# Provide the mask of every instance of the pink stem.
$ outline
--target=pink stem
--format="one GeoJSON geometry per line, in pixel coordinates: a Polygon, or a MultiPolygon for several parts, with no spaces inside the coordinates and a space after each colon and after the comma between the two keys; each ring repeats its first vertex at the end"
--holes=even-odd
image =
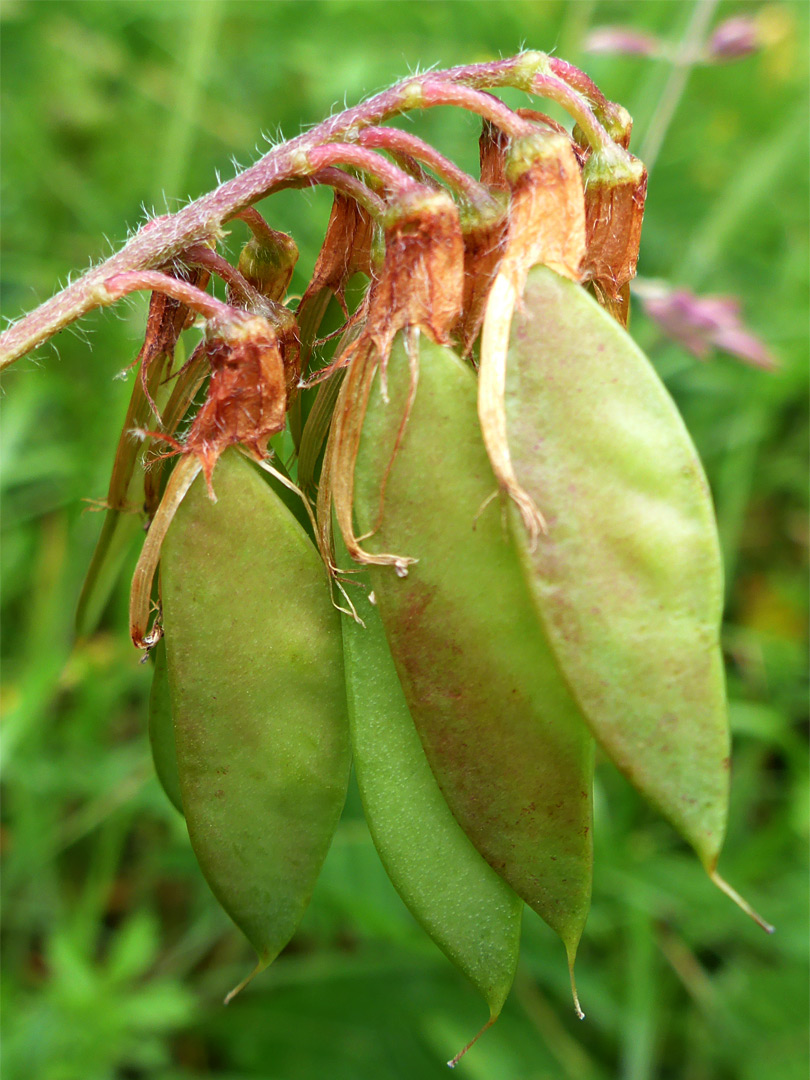
{"type": "Polygon", "coordinates": [[[556,57],[549,57],[549,67],[552,73],[561,79],[574,89],[584,96],[597,115],[604,114],[610,111],[611,104],[602,92],[589,76],[568,62],[556,57]]]}
{"type": "Polygon", "coordinates": [[[534,128],[529,123],[521,119],[516,113],[497,98],[489,94],[462,84],[449,83],[439,78],[425,80],[422,86],[422,92],[419,104],[423,107],[429,107],[445,105],[461,107],[484,117],[510,137],[519,137],[533,134],[534,128]]]}
{"type": "Polygon", "coordinates": [[[382,149],[394,153],[402,152],[424,163],[453,189],[457,191],[473,205],[491,205],[494,201],[488,189],[423,140],[416,136],[396,128],[380,127],[369,127],[360,132],[357,139],[360,145],[374,149],[382,149]]]}
{"type": "Polygon", "coordinates": [[[341,165],[357,168],[382,181],[384,185],[394,193],[403,193],[417,189],[419,185],[398,167],[379,155],[358,145],[332,142],[314,148],[307,153],[307,161],[315,173],[328,166],[341,165]]]}
{"type": "Polygon", "coordinates": [[[193,245],[182,253],[182,261],[189,265],[199,266],[217,274],[224,283],[244,300],[251,303],[264,299],[261,295],[246,279],[240,271],[214,250],[204,245],[193,245]]]}
{"type": "Polygon", "coordinates": [[[165,215],[149,221],[117,252],[0,334],[0,369],[13,362],[92,309],[110,301],[103,282],[124,271],[146,271],[165,265],[187,248],[217,235],[222,224],[300,173],[302,157],[324,143],[335,141],[411,109],[441,104],[458,105],[482,114],[509,134],[527,134],[511,110],[491,96],[476,91],[486,88],[516,85],[525,89],[531,73],[549,65],[543,54],[522,54],[505,60],[475,65],[467,65],[425,75],[416,75],[362,103],[333,116],[267,154],[254,165],[173,215],[165,215]]]}
{"type": "Polygon", "coordinates": [[[583,96],[560,79],[552,75],[536,74],[532,81],[532,92],[556,102],[566,109],[582,130],[593,150],[603,150],[614,148],[619,156],[629,157],[626,151],[616,145],[598,119],[583,96]]]}
{"type": "Polygon", "coordinates": [[[309,176],[291,178],[272,189],[276,191],[286,188],[301,188],[322,185],[329,186],[353,199],[376,219],[381,217],[385,211],[385,202],[361,180],[336,167],[326,167],[309,176]]]}
{"type": "Polygon", "coordinates": [[[207,319],[240,317],[243,313],[183,280],[155,271],[145,270],[118,273],[107,279],[96,289],[96,300],[99,307],[114,302],[135,291],[146,290],[161,292],[177,300],[202,315],[207,319]]]}

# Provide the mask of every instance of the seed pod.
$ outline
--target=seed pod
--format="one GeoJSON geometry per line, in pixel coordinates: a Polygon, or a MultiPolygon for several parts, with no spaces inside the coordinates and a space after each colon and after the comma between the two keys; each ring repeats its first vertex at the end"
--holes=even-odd
{"type": "MultiPolygon", "coordinates": [[[[443,952],[470,979],[488,1003],[491,1021],[498,1017],[513,982],[519,951],[522,901],[482,858],[454,818],[430,769],[408,709],[377,609],[367,599],[361,607],[365,627],[347,615],[343,616],[344,657],[353,759],[365,815],[377,850],[391,880],[408,909],[443,952]]],[[[349,558],[335,529],[336,559],[339,566],[346,566],[349,558]]],[[[355,578],[363,587],[369,584],[366,573],[355,578]]]]}
{"type": "Polygon", "coordinates": [[[161,582],[168,665],[182,800],[191,842],[206,879],[222,905],[259,953],[259,969],[269,964],[290,939],[308,903],[345,799],[350,757],[342,666],[341,630],[317,551],[287,510],[235,449],[225,453],[216,470],[217,503],[211,501],[199,476],[180,506],[165,539],[161,559],[161,582]]]}
{"type": "Polygon", "coordinates": [[[162,639],[156,646],[154,652],[154,666],[148,716],[148,732],[153,761],[158,779],[167,797],[174,807],[182,814],[183,810],[180,786],[166,657],[165,643],[162,639]]]}
{"type": "Polygon", "coordinates": [[[713,875],[724,836],[728,795],[729,739],[719,634],[723,599],[723,573],[710,495],[700,462],[679,414],[646,358],[618,325],[579,286],[540,266],[531,271],[522,303],[514,318],[507,366],[506,407],[509,448],[517,479],[542,508],[548,531],[531,547],[521,526],[513,522],[524,565],[558,662],[596,737],[622,771],[694,847],[709,873],[713,875]]]}
{"type": "Polygon", "coordinates": [[[515,550],[502,529],[502,515],[492,497],[498,488],[483,446],[476,416],[474,374],[453,352],[425,340],[421,342],[418,386],[398,451],[394,455],[411,391],[411,367],[400,335],[395,343],[389,370],[389,401],[382,397],[379,374],[371,390],[356,469],[356,514],[360,532],[374,534],[367,544],[419,560],[402,576],[389,566],[371,566],[370,575],[403,690],[434,775],[457,820],[486,860],[561,936],[572,964],[589,906],[591,874],[591,794],[592,740],[556,667],[532,603],[515,550]]]}

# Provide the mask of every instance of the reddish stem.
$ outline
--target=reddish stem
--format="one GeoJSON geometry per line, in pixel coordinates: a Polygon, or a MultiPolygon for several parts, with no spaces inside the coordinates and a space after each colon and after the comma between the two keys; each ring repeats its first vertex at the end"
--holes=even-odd
{"type": "Polygon", "coordinates": [[[306,156],[307,162],[315,173],[328,166],[339,165],[357,168],[380,180],[392,193],[401,194],[415,190],[419,185],[398,167],[379,155],[358,145],[343,143],[328,143],[311,149],[306,156]]]}
{"type": "Polygon", "coordinates": [[[373,149],[385,149],[393,154],[402,153],[424,163],[453,189],[474,206],[493,204],[494,200],[487,188],[430,145],[418,137],[400,129],[383,127],[369,127],[360,132],[358,139],[360,145],[373,149]]]}
{"type": "Polygon", "coordinates": [[[180,279],[172,277],[157,271],[144,270],[119,273],[105,280],[97,289],[96,299],[99,306],[112,303],[135,291],[145,290],[161,292],[177,300],[208,319],[241,317],[242,313],[207,293],[180,279]]]}
{"type": "Polygon", "coordinates": [[[536,74],[532,81],[532,90],[537,94],[560,104],[572,117],[582,130],[593,150],[605,150],[610,147],[614,147],[620,156],[627,156],[626,152],[616,145],[598,119],[583,95],[554,75],[536,74]]]}
{"type": "Polygon", "coordinates": [[[598,116],[604,116],[610,112],[611,104],[593,80],[578,68],[561,58],[549,57],[549,67],[551,72],[585,97],[598,116]]]}
{"type": "Polygon", "coordinates": [[[240,271],[214,250],[203,245],[194,245],[184,251],[181,257],[183,262],[189,265],[201,266],[218,275],[225,284],[245,301],[251,303],[264,300],[262,296],[247,280],[240,271]]]}
{"type": "Polygon", "coordinates": [[[235,213],[232,217],[241,220],[249,227],[254,237],[266,246],[275,246],[280,243],[289,242],[290,238],[287,234],[279,232],[271,227],[260,212],[253,207],[247,207],[235,213]]]}
{"type": "Polygon", "coordinates": [[[286,188],[301,188],[321,185],[329,186],[353,199],[366,210],[375,219],[381,218],[385,211],[385,202],[363,181],[336,167],[326,167],[309,176],[291,178],[272,189],[276,191],[286,188]]]}
{"type": "Polygon", "coordinates": [[[520,137],[532,134],[534,130],[532,126],[522,119],[509,107],[492,95],[462,84],[449,83],[439,78],[427,79],[422,85],[419,105],[423,107],[431,107],[444,105],[460,107],[483,116],[510,137],[520,137]]]}
{"type": "Polygon", "coordinates": [[[4,368],[92,309],[110,301],[103,282],[123,271],[146,271],[167,264],[189,246],[217,236],[223,223],[301,173],[301,164],[314,147],[345,138],[358,131],[415,108],[441,104],[458,105],[485,116],[509,134],[527,134],[510,109],[492,97],[477,90],[510,85],[527,89],[535,72],[549,69],[549,58],[540,53],[524,53],[505,60],[475,65],[466,65],[436,73],[416,75],[362,103],[332,117],[270,152],[254,165],[173,215],[166,215],[149,221],[116,253],[0,334],[0,368],[4,368]]]}

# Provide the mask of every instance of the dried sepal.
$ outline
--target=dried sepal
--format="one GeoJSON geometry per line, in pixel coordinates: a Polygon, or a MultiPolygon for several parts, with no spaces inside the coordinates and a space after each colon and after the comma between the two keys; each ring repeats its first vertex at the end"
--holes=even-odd
{"type": "Polygon", "coordinates": [[[509,137],[504,132],[489,121],[485,119],[482,124],[482,130],[479,139],[479,161],[481,182],[494,191],[508,191],[509,186],[505,174],[505,161],[506,153],[509,143],[509,137]]]}
{"type": "Polygon", "coordinates": [[[626,326],[627,306],[620,303],[622,291],[636,274],[647,185],[647,172],[642,162],[629,155],[620,160],[608,160],[600,153],[594,153],[588,160],[583,171],[585,193],[587,248],[582,268],[583,279],[594,283],[607,301],[612,314],[626,316],[620,322],[626,326]]]}
{"type": "Polygon", "coordinates": [[[462,347],[463,356],[469,356],[481,327],[488,295],[502,258],[508,226],[508,209],[505,201],[501,204],[496,203],[491,209],[468,215],[463,224],[464,262],[464,273],[462,311],[454,331],[462,347]]]}
{"type": "MultiPolygon", "coordinates": [[[[347,550],[354,561],[362,564],[393,565],[400,575],[407,575],[407,567],[415,561],[411,558],[388,553],[372,554],[364,550],[354,528],[353,512],[355,467],[371,386],[381,361],[374,344],[368,336],[362,335],[358,343],[358,348],[342,385],[335,408],[321,483],[326,482],[329,498],[322,498],[319,491],[318,509],[319,533],[327,565],[335,570],[331,557],[331,504],[347,550]]],[[[418,371],[418,355],[412,359],[412,371],[418,371]]]]}
{"type": "Polygon", "coordinates": [[[385,221],[385,252],[383,264],[369,291],[367,318],[364,334],[374,342],[384,367],[393,339],[398,331],[407,327],[417,327],[427,332],[434,341],[447,344],[462,308],[464,273],[464,247],[458,210],[447,192],[418,190],[400,195],[389,209],[385,221]]]}
{"type": "Polygon", "coordinates": [[[352,276],[358,272],[371,276],[374,229],[374,223],[368,211],[353,199],[336,191],[324,239],[309,283],[298,306],[299,316],[325,289],[337,298],[345,310],[345,288],[352,276]]]}
{"type": "Polygon", "coordinates": [[[506,175],[512,194],[510,206],[508,238],[501,271],[513,281],[518,294],[522,293],[527,273],[532,266],[542,263],[563,276],[579,281],[581,263],[585,252],[585,205],[582,176],[570,139],[566,135],[551,131],[545,131],[511,142],[507,155],[506,175]]]}
{"type": "Polygon", "coordinates": [[[155,452],[156,443],[165,442],[166,435],[174,439],[180,424],[189,411],[196,396],[210,372],[209,366],[205,352],[206,344],[204,340],[197,347],[177,374],[169,398],[162,411],[162,422],[160,431],[153,436],[143,451],[144,473],[144,509],[148,522],[153,519],[161,501],[163,467],[165,462],[165,454],[155,452]]]}
{"type": "MultiPolygon", "coordinates": [[[[161,416],[153,396],[154,391],[160,380],[152,377],[153,365],[165,369],[167,360],[170,369],[179,336],[195,320],[196,314],[178,300],[159,291],[155,291],[151,294],[144,341],[135,363],[140,365],[139,376],[142,390],[153,414],[160,422],[161,416]]],[[[166,267],[164,272],[171,276],[179,277],[200,289],[206,289],[210,274],[203,268],[183,268],[182,275],[166,267]]]]}
{"type": "Polygon", "coordinates": [[[207,328],[206,354],[212,370],[205,403],[196,417],[183,447],[184,454],[193,454],[201,461],[212,498],[211,476],[217,459],[228,446],[240,443],[259,460],[263,458],[270,437],[284,429],[286,406],[286,378],[278,335],[272,325],[262,317],[248,314],[236,319],[235,315],[227,320],[211,320],[207,328]]]}
{"type": "Polygon", "coordinates": [[[579,269],[585,250],[585,204],[580,167],[568,136],[549,130],[510,143],[503,171],[512,191],[507,237],[501,265],[489,292],[481,337],[478,406],[482,435],[499,486],[517,506],[533,546],[545,526],[541,512],[517,480],[511,460],[507,437],[505,406],[506,363],[512,318],[530,268],[540,262],[572,280],[579,281],[579,269]]]}
{"type": "Polygon", "coordinates": [[[164,494],[146,537],[133,577],[130,598],[130,633],[134,646],[147,650],[156,645],[162,635],[162,628],[158,617],[149,630],[149,621],[152,608],[152,586],[159,559],[162,544],[175,513],[203,466],[202,462],[195,456],[186,456],[181,459],[171,474],[164,494]]]}

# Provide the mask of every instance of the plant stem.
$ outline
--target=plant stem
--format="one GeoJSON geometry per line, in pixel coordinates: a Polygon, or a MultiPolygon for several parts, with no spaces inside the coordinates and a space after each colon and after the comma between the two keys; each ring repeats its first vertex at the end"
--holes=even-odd
{"type": "Polygon", "coordinates": [[[396,165],[365,147],[351,143],[332,142],[314,148],[306,153],[307,166],[315,173],[329,166],[340,165],[356,168],[378,179],[395,195],[415,190],[420,186],[416,181],[396,165]]]}
{"type": "Polygon", "coordinates": [[[687,85],[692,68],[700,53],[700,48],[719,0],[696,0],[691,16],[667,81],[642,144],[640,155],[650,174],[657,159],[667,133],[687,85]]]}
{"type": "Polygon", "coordinates": [[[372,127],[363,130],[358,137],[358,142],[363,146],[373,149],[383,149],[392,153],[403,153],[425,164],[452,188],[461,195],[473,206],[492,206],[495,201],[487,188],[426,142],[414,135],[396,128],[372,127]]]}
{"type": "Polygon", "coordinates": [[[163,215],[147,222],[121,249],[0,334],[0,369],[4,368],[95,307],[111,302],[103,284],[106,279],[121,272],[153,270],[165,265],[191,245],[216,241],[221,235],[222,224],[285,183],[310,172],[307,156],[319,146],[355,136],[361,130],[411,109],[438,104],[454,104],[483,114],[510,134],[525,134],[524,121],[496,98],[479,92],[482,88],[515,85],[528,90],[533,73],[548,66],[548,58],[542,53],[524,53],[503,61],[458,67],[439,73],[417,75],[327,120],[267,153],[257,163],[173,215],[163,215]]]}

